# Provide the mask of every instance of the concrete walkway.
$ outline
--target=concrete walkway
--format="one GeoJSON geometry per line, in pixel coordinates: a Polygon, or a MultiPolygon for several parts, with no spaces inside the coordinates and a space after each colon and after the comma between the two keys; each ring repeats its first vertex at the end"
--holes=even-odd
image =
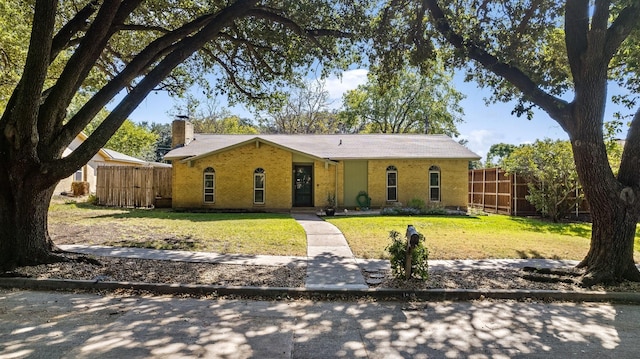
{"type": "Polygon", "coordinates": [[[357,262],[342,233],[333,225],[323,220],[314,214],[293,213],[292,217],[304,228],[307,238],[307,253],[308,257],[306,282],[305,287],[311,289],[364,289],[368,288],[357,262]]]}

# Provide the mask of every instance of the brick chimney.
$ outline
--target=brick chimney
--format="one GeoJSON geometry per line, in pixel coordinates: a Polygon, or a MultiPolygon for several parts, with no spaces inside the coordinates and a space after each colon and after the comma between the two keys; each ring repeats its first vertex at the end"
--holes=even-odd
{"type": "Polygon", "coordinates": [[[194,133],[193,124],[188,121],[188,116],[177,116],[177,119],[172,122],[172,148],[182,147],[187,145],[194,140],[194,133]]]}

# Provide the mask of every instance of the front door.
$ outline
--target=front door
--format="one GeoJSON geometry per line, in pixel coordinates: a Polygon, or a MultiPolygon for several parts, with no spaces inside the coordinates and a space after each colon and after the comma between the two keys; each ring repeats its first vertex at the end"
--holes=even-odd
{"type": "Polygon", "coordinates": [[[294,187],[293,191],[294,195],[294,207],[313,207],[313,181],[312,177],[313,169],[312,165],[294,165],[294,187]]]}

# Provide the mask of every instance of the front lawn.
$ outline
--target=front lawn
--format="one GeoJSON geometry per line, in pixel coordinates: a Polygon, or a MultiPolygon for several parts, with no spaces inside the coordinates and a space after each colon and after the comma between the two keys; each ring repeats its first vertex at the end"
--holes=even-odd
{"type": "MultiPolygon", "coordinates": [[[[327,217],[326,220],[335,225],[343,232],[352,250],[357,257],[368,258],[387,258],[385,247],[390,243],[388,236],[390,230],[396,230],[404,236],[408,224],[414,225],[417,230],[425,236],[431,259],[471,259],[494,258],[541,258],[582,260],[588,251],[592,226],[587,223],[554,223],[533,219],[495,215],[473,217],[457,216],[420,216],[410,217],[376,216],[327,217]]],[[[640,235],[636,234],[636,260],[640,260],[640,235]]]]}
{"type": "Polygon", "coordinates": [[[306,256],[306,236],[302,227],[286,214],[260,213],[199,213],[177,212],[161,209],[125,209],[101,207],[80,203],[52,204],[49,210],[49,226],[51,237],[56,244],[84,244],[171,249],[228,253],[306,256]]]}
{"type": "MultiPolygon", "coordinates": [[[[101,207],[80,203],[52,204],[49,211],[49,230],[55,244],[78,244],[157,248],[226,253],[306,256],[306,238],[303,228],[287,214],[259,213],[201,213],[177,212],[161,209],[125,209],[101,207]]],[[[554,223],[533,219],[495,215],[473,217],[457,216],[424,216],[406,217],[384,216],[348,216],[324,217],[327,221],[337,226],[344,234],[354,254],[361,258],[388,258],[385,248],[390,242],[388,236],[390,230],[395,230],[404,235],[407,225],[411,224],[425,236],[431,259],[533,258],[568,259],[581,260],[588,251],[591,226],[587,223],[554,223]]],[[[636,234],[636,261],[640,262],[640,234],[636,234]]]]}

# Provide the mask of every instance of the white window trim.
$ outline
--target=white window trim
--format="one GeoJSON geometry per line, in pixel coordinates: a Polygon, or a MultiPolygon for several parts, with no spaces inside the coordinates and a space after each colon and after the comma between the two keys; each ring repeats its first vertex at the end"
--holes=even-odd
{"type": "Polygon", "coordinates": [[[261,205],[265,204],[266,194],[266,177],[264,172],[254,172],[253,183],[254,190],[253,197],[253,203],[261,205]],[[262,177],[262,188],[260,188],[256,187],[256,180],[258,177],[262,177]],[[260,202],[256,201],[256,194],[258,191],[262,191],[262,202],[260,202]]]}
{"type": "Polygon", "coordinates": [[[428,181],[429,185],[429,201],[432,202],[440,202],[442,194],[441,193],[441,175],[440,170],[431,170],[430,168],[429,173],[428,181]],[[436,173],[438,181],[438,184],[434,186],[434,185],[431,184],[431,175],[436,173]],[[432,191],[435,188],[439,189],[438,190],[438,198],[439,199],[435,200],[431,197],[432,191]]]}
{"type": "Polygon", "coordinates": [[[386,201],[389,202],[397,202],[398,200],[398,171],[396,170],[387,170],[386,173],[386,201]],[[395,175],[395,185],[390,185],[389,182],[389,174],[392,173],[395,175]],[[395,199],[390,199],[389,196],[389,189],[391,188],[395,188],[395,199]]]}
{"type": "Polygon", "coordinates": [[[85,181],[84,171],[85,167],[83,166],[74,173],[73,177],[73,181],[76,182],[80,182],[85,181]],[[79,180],[78,181],[77,177],[79,173],[81,179],[79,180]]]}
{"type": "Polygon", "coordinates": [[[215,203],[216,197],[215,193],[216,181],[215,171],[211,172],[204,172],[203,175],[203,203],[210,204],[211,204],[215,203]],[[213,185],[212,187],[207,187],[206,184],[207,180],[207,176],[211,176],[213,185]],[[207,196],[210,195],[214,197],[211,201],[207,201],[207,196]],[[207,189],[212,191],[211,193],[207,193],[207,189]]]}

